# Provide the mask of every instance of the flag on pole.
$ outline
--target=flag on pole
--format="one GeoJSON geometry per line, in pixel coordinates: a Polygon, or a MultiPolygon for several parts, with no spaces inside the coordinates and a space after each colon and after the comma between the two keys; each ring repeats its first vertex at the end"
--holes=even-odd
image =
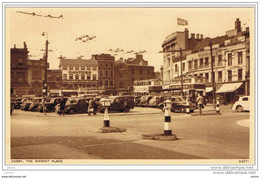
{"type": "Polygon", "coordinates": [[[177,19],[177,25],[182,25],[183,26],[188,25],[188,21],[184,19],[178,18],[177,19]]]}

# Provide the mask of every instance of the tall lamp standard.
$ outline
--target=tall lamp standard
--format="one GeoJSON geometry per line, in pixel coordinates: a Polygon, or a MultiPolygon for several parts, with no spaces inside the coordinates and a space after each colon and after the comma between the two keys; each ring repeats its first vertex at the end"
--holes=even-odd
{"type": "Polygon", "coordinates": [[[211,77],[212,85],[213,99],[213,107],[216,108],[216,96],[215,91],[216,93],[215,78],[213,64],[213,60],[212,47],[212,43],[211,40],[209,44],[210,48],[211,63],[211,77]]]}
{"type": "Polygon", "coordinates": [[[48,43],[49,45],[48,39],[48,35],[45,31],[44,33],[43,31],[42,36],[46,36],[45,51],[44,59],[45,61],[45,68],[44,83],[43,92],[44,90],[43,97],[43,111],[45,114],[46,116],[46,108],[45,106],[47,94],[47,88],[48,90],[47,85],[47,67],[48,51],[48,43]]]}

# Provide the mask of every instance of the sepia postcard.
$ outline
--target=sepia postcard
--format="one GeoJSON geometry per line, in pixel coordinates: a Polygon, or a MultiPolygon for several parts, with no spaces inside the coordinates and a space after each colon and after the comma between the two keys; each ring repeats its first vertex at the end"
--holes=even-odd
{"type": "Polygon", "coordinates": [[[228,165],[241,166],[245,169],[252,170],[257,161],[255,156],[257,147],[256,139],[255,84],[255,58],[256,10],[254,4],[243,5],[213,4],[132,4],[58,4],[4,3],[3,31],[5,88],[5,112],[3,120],[4,140],[3,165],[24,168],[35,165],[40,166],[53,165],[57,166],[86,165],[90,166],[97,165],[128,165],[133,166],[140,165],[147,166],[151,165],[208,166],[207,169],[215,165],[221,165],[219,169],[224,170],[223,166],[228,165]]]}

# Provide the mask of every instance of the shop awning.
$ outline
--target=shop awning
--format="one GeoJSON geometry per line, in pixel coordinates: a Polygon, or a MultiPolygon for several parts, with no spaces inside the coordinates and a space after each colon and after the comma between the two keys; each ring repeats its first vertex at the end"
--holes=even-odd
{"type": "Polygon", "coordinates": [[[209,92],[210,92],[214,89],[211,87],[206,87],[206,93],[209,92]]]}
{"type": "Polygon", "coordinates": [[[220,87],[216,93],[224,93],[233,92],[239,88],[243,83],[241,82],[237,83],[230,83],[224,84],[220,87]]]}

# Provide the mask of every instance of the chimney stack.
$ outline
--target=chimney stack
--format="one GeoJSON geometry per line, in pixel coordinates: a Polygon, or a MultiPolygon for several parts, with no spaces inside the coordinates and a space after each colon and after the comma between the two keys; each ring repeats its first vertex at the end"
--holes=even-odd
{"type": "Polygon", "coordinates": [[[27,49],[27,46],[25,41],[24,44],[24,49],[27,49]]]}
{"type": "Polygon", "coordinates": [[[195,34],[193,33],[191,33],[191,37],[192,39],[195,38],[195,34]]]}
{"type": "Polygon", "coordinates": [[[203,34],[201,34],[200,37],[201,40],[203,40],[203,34]]]}
{"type": "Polygon", "coordinates": [[[237,32],[241,32],[241,22],[238,17],[235,22],[235,29],[237,29],[237,32]]]}
{"type": "Polygon", "coordinates": [[[199,34],[196,34],[196,39],[199,39],[199,34]]]}

